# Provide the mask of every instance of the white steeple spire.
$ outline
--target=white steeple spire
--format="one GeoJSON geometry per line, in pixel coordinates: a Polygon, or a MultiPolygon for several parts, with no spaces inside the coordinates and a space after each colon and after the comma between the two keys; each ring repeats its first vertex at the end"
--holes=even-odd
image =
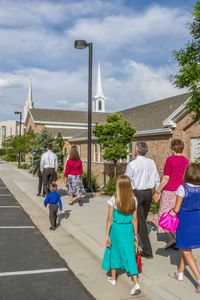
{"type": "Polygon", "coordinates": [[[101,76],[100,63],[98,63],[98,67],[97,78],[97,89],[96,96],[100,97],[102,96],[104,97],[102,89],[101,76]]]}
{"type": "Polygon", "coordinates": [[[29,109],[33,108],[34,106],[32,95],[32,75],[30,75],[29,78],[29,87],[27,99],[24,107],[23,116],[23,120],[25,121],[27,114],[29,109]]]}
{"type": "Polygon", "coordinates": [[[27,102],[29,106],[29,108],[33,108],[34,104],[33,105],[32,92],[32,75],[30,75],[29,78],[29,88],[28,93],[27,102]]]}
{"type": "Polygon", "coordinates": [[[93,98],[93,111],[96,112],[105,112],[105,97],[102,90],[101,76],[100,63],[98,63],[97,81],[97,87],[96,94],[93,98]]]}

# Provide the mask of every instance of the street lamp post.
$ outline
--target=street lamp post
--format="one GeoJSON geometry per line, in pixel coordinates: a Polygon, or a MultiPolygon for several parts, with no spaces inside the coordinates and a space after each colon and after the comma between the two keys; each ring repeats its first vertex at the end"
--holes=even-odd
{"type": "Polygon", "coordinates": [[[92,191],[91,176],[91,149],[92,129],[92,61],[93,49],[93,45],[92,43],[88,43],[84,40],[76,40],[74,43],[74,47],[77,49],[84,49],[87,47],[89,48],[88,65],[88,142],[87,161],[87,191],[90,192],[92,191]]]}
{"type": "MultiPolygon", "coordinates": [[[[19,125],[19,136],[21,136],[21,132],[22,118],[22,112],[18,111],[15,111],[15,114],[19,114],[20,118],[19,125]]],[[[19,150],[18,157],[18,168],[20,166],[21,162],[21,154],[19,150]]]]}

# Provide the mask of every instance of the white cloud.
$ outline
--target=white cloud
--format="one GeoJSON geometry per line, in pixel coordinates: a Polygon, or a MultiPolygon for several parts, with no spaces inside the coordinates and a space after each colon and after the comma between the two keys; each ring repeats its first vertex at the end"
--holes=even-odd
{"type": "Polygon", "coordinates": [[[129,61],[124,61],[124,66],[122,70],[123,75],[122,77],[126,79],[118,80],[113,77],[108,77],[104,85],[104,93],[110,97],[112,101],[108,100],[107,105],[110,111],[122,109],[135,106],[140,105],[144,103],[166,98],[172,96],[185,92],[185,90],[181,91],[173,86],[171,82],[171,75],[175,73],[175,66],[166,66],[155,68],[131,60],[129,61]]]}
{"type": "Polygon", "coordinates": [[[94,41],[103,53],[111,53],[115,50],[124,49],[126,52],[129,48],[130,51],[136,50],[142,53],[150,51],[158,47],[158,38],[164,46],[177,37],[179,41],[183,38],[185,39],[187,36],[185,25],[188,21],[189,17],[189,13],[181,10],[158,6],[153,6],[144,12],[136,13],[133,12],[128,15],[113,15],[102,18],[98,18],[78,19],[76,23],[69,31],[69,36],[73,39],[77,39],[83,36],[89,41],[94,41]],[[173,31],[172,28],[172,23],[173,25],[173,31]]]}
{"type": "MultiPolygon", "coordinates": [[[[172,50],[181,48],[188,39],[188,33],[185,27],[191,17],[189,12],[179,9],[153,5],[142,11],[134,11],[134,5],[128,10],[123,0],[109,1],[105,0],[61,1],[25,1],[1,0],[0,5],[0,47],[1,51],[0,58],[1,69],[0,80],[0,102],[5,104],[0,113],[0,117],[6,118],[13,115],[13,110],[23,108],[28,90],[28,75],[33,74],[33,96],[36,107],[87,110],[87,52],[75,50],[73,46],[73,40],[83,38],[94,43],[94,79],[96,76],[95,71],[98,60],[101,62],[102,80],[104,94],[107,95],[106,107],[111,111],[133,106],[180,93],[170,82],[170,75],[175,73],[176,68],[170,60],[172,50]]],[[[94,86],[93,94],[95,94],[95,79],[94,86]]]]}

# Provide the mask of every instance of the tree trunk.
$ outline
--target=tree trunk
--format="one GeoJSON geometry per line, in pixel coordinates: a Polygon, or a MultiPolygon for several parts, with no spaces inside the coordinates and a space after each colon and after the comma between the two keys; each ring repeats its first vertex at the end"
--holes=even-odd
{"type": "Polygon", "coordinates": [[[116,178],[117,174],[117,162],[114,162],[114,178],[116,178]]]}

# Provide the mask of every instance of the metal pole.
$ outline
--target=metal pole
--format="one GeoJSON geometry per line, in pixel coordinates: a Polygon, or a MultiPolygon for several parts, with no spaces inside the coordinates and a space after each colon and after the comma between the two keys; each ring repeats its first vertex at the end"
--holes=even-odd
{"type": "Polygon", "coordinates": [[[87,184],[88,192],[90,192],[92,191],[91,177],[91,148],[92,130],[92,63],[93,47],[92,43],[88,43],[87,45],[89,48],[89,54],[88,73],[88,144],[87,163],[87,180],[88,186],[87,184]]]}
{"type": "MultiPolygon", "coordinates": [[[[19,130],[19,135],[21,138],[21,130],[22,116],[22,112],[19,112],[20,117],[19,130]]],[[[17,155],[19,155],[18,160],[18,166],[20,166],[21,162],[21,154],[19,150],[19,154],[17,155]]]]}

